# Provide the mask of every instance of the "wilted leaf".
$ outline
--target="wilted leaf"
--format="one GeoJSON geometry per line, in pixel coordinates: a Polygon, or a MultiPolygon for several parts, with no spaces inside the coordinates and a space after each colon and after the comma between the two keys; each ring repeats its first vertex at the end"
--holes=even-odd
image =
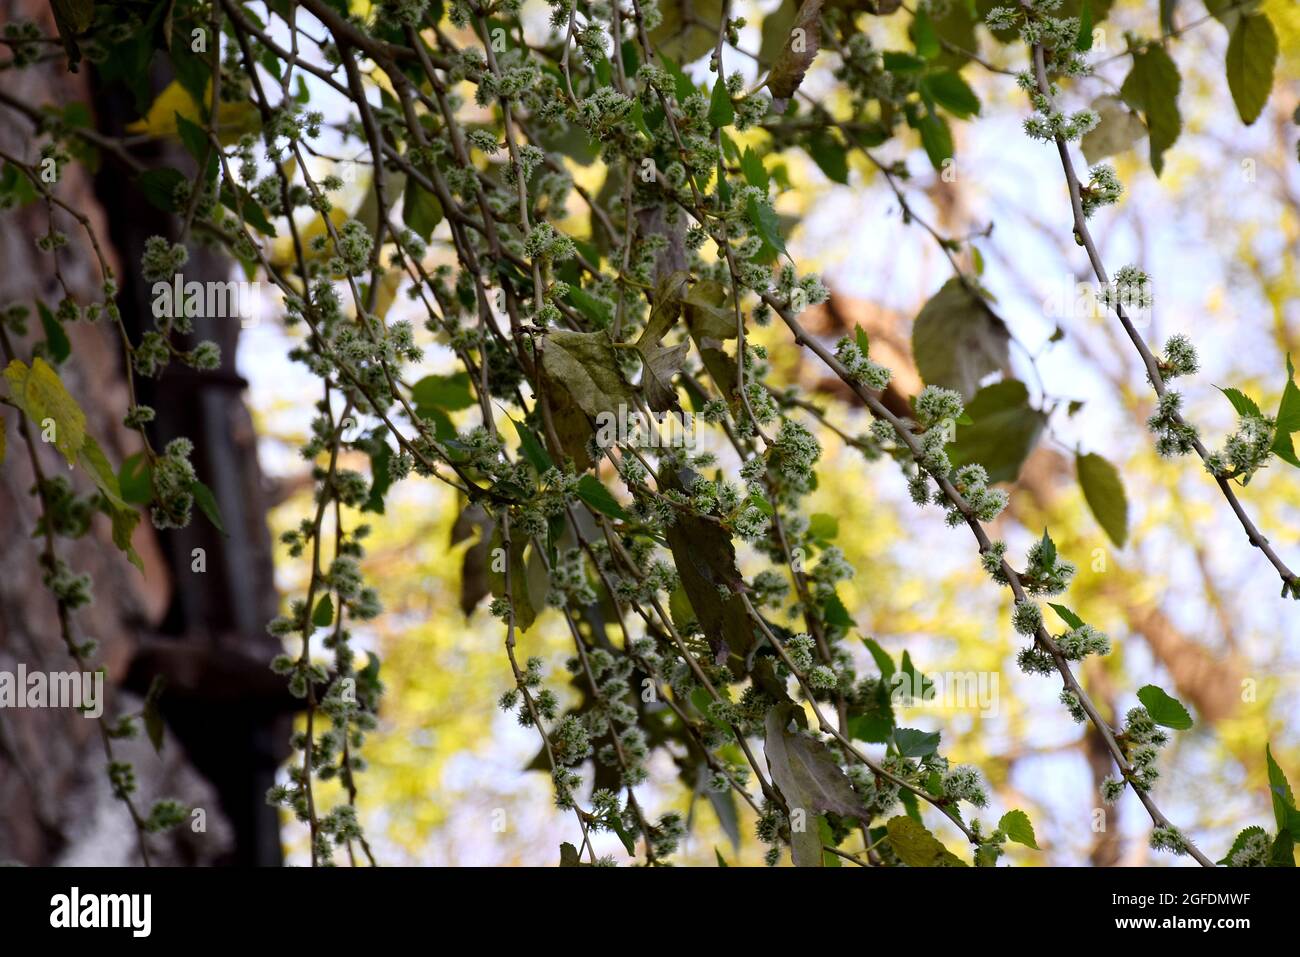
{"type": "Polygon", "coordinates": [[[787,730],[793,716],[793,704],[777,704],[768,712],[765,722],[765,754],[773,781],[793,813],[797,808],[804,811],[804,830],[798,833],[791,827],[792,849],[795,866],[821,866],[822,840],[814,816],[828,812],[859,819],[868,824],[867,814],[860,797],[825,745],[811,737],[787,730]]]}
{"type": "Polygon", "coordinates": [[[488,572],[493,531],[495,524],[480,505],[475,504],[466,507],[458,516],[452,527],[451,546],[470,538],[478,528],[478,540],[467,549],[462,559],[459,605],[464,615],[469,616],[478,604],[490,591],[488,572]]]}
{"type": "MultiPolygon", "coordinates": [[[[742,580],[736,561],[735,549],[730,534],[718,525],[692,513],[679,513],[676,520],[665,532],[689,604],[717,661],[725,661],[728,653],[745,658],[755,643],[755,627],[740,595],[733,590],[742,580]]],[[[661,490],[676,489],[683,492],[694,474],[685,471],[677,476],[660,474],[661,490]]]]}
{"type": "Polygon", "coordinates": [[[988,374],[1002,369],[1008,362],[1009,333],[1002,319],[995,314],[984,299],[972,291],[958,279],[949,279],[925,305],[914,323],[912,337],[913,354],[920,374],[926,383],[955,389],[968,399],[976,392],[980,380],[988,374]]]}
{"type": "Polygon", "coordinates": [[[651,409],[657,412],[681,409],[671,378],[680,370],[689,350],[689,343],[683,342],[671,347],[665,347],[659,342],[677,320],[682,310],[682,296],[686,289],[687,273],[677,272],[665,278],[658,286],[652,311],[645,328],[634,346],[642,358],[643,374],[641,386],[646,395],[646,400],[651,409]]]}
{"type": "Polygon", "coordinates": [[[1099,123],[1093,130],[1083,136],[1080,144],[1086,160],[1091,166],[1104,158],[1124,152],[1145,135],[1146,129],[1141,120],[1125,105],[1123,100],[1116,96],[1106,95],[1094,99],[1090,106],[1099,116],[1099,123]]]}
{"type": "Polygon", "coordinates": [[[785,103],[797,91],[820,48],[820,33],[819,24],[823,0],[803,0],[790,28],[789,37],[772,67],[767,80],[767,86],[773,97],[773,109],[777,112],[783,112],[785,103]]]}
{"type": "Polygon", "coordinates": [[[624,410],[635,407],[631,391],[622,378],[614,345],[605,331],[587,333],[556,330],[545,337],[541,363],[549,377],[562,385],[581,409],[593,418],[603,412],[618,414],[621,406],[624,410]]]}

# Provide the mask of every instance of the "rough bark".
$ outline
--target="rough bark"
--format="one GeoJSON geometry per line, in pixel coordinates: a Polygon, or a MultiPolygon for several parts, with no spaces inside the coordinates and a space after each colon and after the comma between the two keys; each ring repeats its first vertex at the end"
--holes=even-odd
{"type": "MultiPolygon", "coordinates": [[[[217,497],[229,535],[223,538],[199,516],[190,529],[160,535],[144,520],[134,538],[146,570],[141,575],[114,547],[105,521],[76,543],[59,539],[60,554],[78,571],[93,574],[95,602],[73,616],[76,636],[99,640],[98,663],[107,667],[108,715],[136,712],[155,673],[170,678],[161,703],[168,730],[160,756],[143,740],[120,743],[121,757],[134,763],[144,809],[157,797],[173,797],[204,810],[206,831],[185,826],[150,840],[156,864],[279,863],[278,821],[262,797],[284,755],[287,717],[295,706],[265,668],[275,649],[263,626],[276,609],[262,481],[251,422],[233,366],[239,321],[199,319],[197,333],[223,346],[223,369],[204,376],[169,371],[157,384],[146,379],[138,399],[159,409],[152,439],[157,446],[182,433],[195,441],[194,465],[217,497]],[[205,549],[206,573],[192,571],[197,548],[205,549]]],[[[107,789],[104,754],[94,722],[66,709],[4,709],[0,722],[0,862],[138,864],[135,835],[125,810],[107,789]]],[[[33,533],[40,505],[29,492],[34,481],[12,409],[3,409],[11,442],[0,483],[0,670],[68,671],[75,668],[61,641],[53,599],[41,584],[33,533]]],[[[123,290],[117,301],[134,339],[152,315],[137,264],[145,236],[172,233],[175,225],[147,206],[129,182],[129,171],[108,156],[93,180],[79,164],[67,167],[57,195],[90,217],[123,290]]],[[[80,323],[69,329],[74,354],[60,374],[87,414],[88,426],[115,465],[139,449],[139,437],[121,425],[128,403],[120,343],[111,326],[80,323]]],[[[37,250],[33,240],[47,228],[45,204],[35,203],[0,215],[0,305],[61,299],[50,255],[37,250]]],[[[98,125],[116,132],[131,116],[112,98],[93,100],[93,71],[69,74],[55,61],[30,68],[0,72],[0,88],[27,104],[59,106],[77,100],[94,102],[98,125]]],[[[63,275],[82,304],[97,300],[102,278],[83,231],[61,215],[55,221],[72,241],[58,256],[63,275]]],[[[0,147],[29,161],[38,157],[39,142],[28,119],[0,104],[0,147]]],[[[0,0],[0,21],[24,16],[55,32],[48,6],[35,0],[0,0]]],[[[214,256],[196,253],[186,271],[186,279],[227,279],[228,265],[214,256]]],[[[38,450],[47,475],[60,466],[51,449],[38,450]]],[[[16,347],[27,359],[31,340],[16,347]]]]}

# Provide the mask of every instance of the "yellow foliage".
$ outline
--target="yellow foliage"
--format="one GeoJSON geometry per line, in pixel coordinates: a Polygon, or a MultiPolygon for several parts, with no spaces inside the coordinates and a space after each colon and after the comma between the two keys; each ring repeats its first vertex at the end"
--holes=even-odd
{"type": "MultiPolygon", "coordinates": [[[[177,81],[172,81],[157,97],[143,118],[127,125],[128,132],[159,137],[178,138],[177,115],[200,126],[205,123],[198,105],[191,94],[177,81]]],[[[237,142],[244,134],[258,131],[260,119],[257,109],[251,102],[220,103],[217,113],[217,134],[219,142],[227,146],[237,142]]],[[[211,84],[209,83],[205,96],[205,108],[211,107],[211,84]]]]}

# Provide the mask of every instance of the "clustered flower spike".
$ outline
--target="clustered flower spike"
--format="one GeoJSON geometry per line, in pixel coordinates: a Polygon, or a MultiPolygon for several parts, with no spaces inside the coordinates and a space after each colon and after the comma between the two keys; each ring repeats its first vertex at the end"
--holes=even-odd
{"type": "Polygon", "coordinates": [[[987,791],[977,768],[970,765],[959,765],[943,774],[941,780],[944,795],[953,800],[964,801],[981,808],[987,806],[987,791]]]}
{"type": "Polygon", "coordinates": [[[1169,742],[1169,734],[1158,726],[1144,707],[1136,707],[1127,712],[1123,738],[1128,747],[1128,757],[1133,769],[1132,783],[1143,790],[1149,790],[1160,776],[1156,764],[1160,749],[1169,742]]]}
{"type": "Polygon", "coordinates": [[[1273,453],[1272,446],[1276,429],[1276,420],[1262,414],[1247,413],[1239,416],[1237,430],[1227,438],[1222,449],[1207,456],[1206,469],[1218,478],[1239,479],[1243,485],[1248,484],[1254,473],[1264,465],[1273,453]]]}
{"type": "Polygon", "coordinates": [[[1085,217],[1090,217],[1100,208],[1117,203],[1125,189],[1117,176],[1113,167],[1108,164],[1101,164],[1091,169],[1089,183],[1081,188],[1080,193],[1081,203],[1085,217]]]}

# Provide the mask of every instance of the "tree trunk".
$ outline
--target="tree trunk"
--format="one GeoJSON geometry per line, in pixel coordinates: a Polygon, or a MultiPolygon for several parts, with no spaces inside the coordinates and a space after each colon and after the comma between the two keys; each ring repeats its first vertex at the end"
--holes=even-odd
{"type": "MultiPolygon", "coordinates": [[[[266,664],[279,647],[263,628],[276,609],[264,484],[256,456],[255,436],[234,365],[239,319],[198,318],[195,333],[222,345],[222,369],[202,374],[172,366],[158,380],[137,378],[138,401],[158,409],[150,438],[157,448],[181,434],[195,442],[194,466],[216,497],[228,535],[223,536],[198,512],[187,530],[159,533],[144,519],[133,542],[146,568],[141,575],[115,548],[103,519],[80,541],[58,540],[59,556],[94,579],[94,604],[71,614],[74,636],[100,642],[94,664],[107,670],[105,719],[138,711],[155,674],[168,679],[161,701],[167,736],[159,756],[144,738],[115,742],[120,758],[133,762],[144,811],[156,798],[174,797],[203,812],[167,834],[149,838],[154,863],[281,863],[277,815],[263,797],[287,751],[288,723],[295,704],[266,664]]],[[[103,747],[95,723],[71,709],[2,709],[0,720],[0,859],[34,865],[57,863],[132,864],[141,861],[127,809],[109,792],[103,747]]],[[[32,472],[14,411],[4,407],[9,444],[0,484],[0,671],[75,671],[61,639],[54,600],[41,583],[32,472]]],[[[56,195],[89,218],[120,285],[118,304],[133,342],[152,323],[151,295],[137,268],[145,237],[175,235],[175,222],[145,203],[124,164],[105,153],[93,181],[79,164],[66,167],[56,195]]],[[[68,327],[74,353],[59,372],[114,466],[139,449],[140,438],[121,424],[128,405],[123,356],[117,332],[105,321],[68,327]]],[[[48,226],[46,204],[38,201],[0,215],[0,307],[61,299],[53,257],[34,244],[48,226]]],[[[100,129],[117,134],[131,117],[129,105],[111,94],[92,101],[93,80],[87,63],[79,74],[65,73],[61,61],[0,73],[0,90],[33,107],[91,101],[100,129]]],[[[58,267],[80,304],[97,301],[102,277],[84,231],[61,211],[54,222],[71,240],[58,254],[58,267]]],[[[31,163],[37,160],[42,142],[27,117],[0,103],[0,148],[31,163]]],[[[48,6],[35,0],[0,0],[0,21],[26,17],[55,33],[48,6]]],[[[185,280],[226,280],[231,266],[208,252],[193,249],[185,280]]],[[[38,439],[37,453],[47,475],[67,466],[38,439]]],[[[31,320],[29,341],[13,343],[25,362],[41,327],[31,320]]],[[[152,146],[180,169],[186,161],[173,146],[152,146]]],[[[67,472],[80,491],[84,479],[67,472]]]]}

